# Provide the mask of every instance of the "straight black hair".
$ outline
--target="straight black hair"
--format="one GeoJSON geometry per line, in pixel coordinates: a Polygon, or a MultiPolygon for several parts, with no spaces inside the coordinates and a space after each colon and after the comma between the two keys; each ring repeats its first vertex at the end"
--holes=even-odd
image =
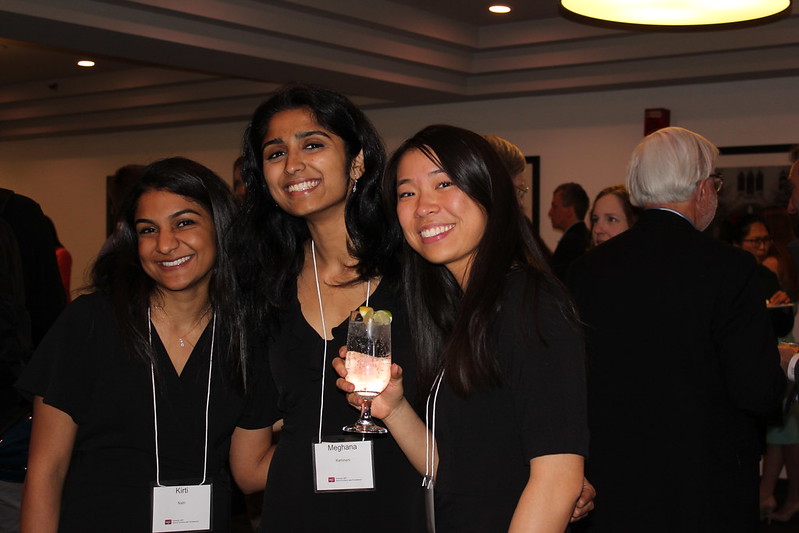
{"type": "Polygon", "coordinates": [[[536,317],[535,310],[539,291],[550,288],[563,295],[564,312],[572,321],[576,318],[564,290],[551,273],[529,225],[520,211],[511,177],[496,153],[485,139],[476,133],[449,125],[434,125],[425,128],[403,143],[390,158],[384,177],[384,200],[393,217],[393,225],[400,225],[396,217],[398,168],[401,158],[412,150],[419,150],[433,162],[465,193],[482,207],[486,215],[486,226],[472,262],[465,292],[445,266],[428,262],[406,244],[403,256],[403,273],[419,372],[420,390],[427,390],[442,368],[448,382],[456,393],[467,397],[476,390],[498,386],[502,379],[493,350],[492,330],[499,308],[504,279],[512,269],[522,269],[527,273],[530,308],[509,311],[502,316],[536,317]]]}

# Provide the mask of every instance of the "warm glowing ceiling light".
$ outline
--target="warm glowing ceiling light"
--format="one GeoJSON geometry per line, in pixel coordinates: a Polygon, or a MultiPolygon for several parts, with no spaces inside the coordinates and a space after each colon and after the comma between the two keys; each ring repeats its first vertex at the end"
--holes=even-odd
{"type": "Polygon", "coordinates": [[[509,6],[503,5],[493,5],[488,8],[490,12],[497,14],[504,14],[508,13],[512,10],[509,6]]]}
{"type": "Polygon", "coordinates": [[[95,66],[95,62],[91,60],[81,60],[77,62],[77,65],[83,67],[93,67],[95,66]]]}
{"type": "Polygon", "coordinates": [[[664,26],[694,26],[732,23],[751,21],[785,13],[790,9],[791,0],[561,0],[561,5],[567,10],[583,17],[619,23],[664,26]]]}

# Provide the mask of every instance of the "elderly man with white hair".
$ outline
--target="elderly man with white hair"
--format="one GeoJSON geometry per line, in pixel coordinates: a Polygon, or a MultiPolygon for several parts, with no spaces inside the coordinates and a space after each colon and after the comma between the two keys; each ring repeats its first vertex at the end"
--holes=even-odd
{"type": "Polygon", "coordinates": [[[765,418],[779,411],[785,383],[773,334],[760,289],[754,257],[702,233],[714,218],[722,179],[713,172],[718,151],[710,141],[693,132],[672,126],[648,135],[634,151],[628,168],[627,185],[633,203],[645,209],[636,226],[593,250],[572,266],[569,285],[585,324],[588,359],[589,423],[592,441],[586,474],[597,489],[596,509],[587,527],[590,532],[758,532],[758,466],[765,418]]]}

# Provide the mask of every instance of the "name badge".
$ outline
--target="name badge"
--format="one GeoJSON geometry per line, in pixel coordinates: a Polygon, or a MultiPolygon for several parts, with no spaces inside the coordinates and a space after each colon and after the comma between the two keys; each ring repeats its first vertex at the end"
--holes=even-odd
{"type": "Polygon", "coordinates": [[[212,484],[198,485],[158,486],[153,487],[152,533],[168,532],[203,531],[211,531],[212,484]]]}
{"type": "Polygon", "coordinates": [[[374,490],[375,486],[374,479],[373,445],[372,441],[345,441],[341,442],[324,442],[313,444],[315,487],[316,492],[374,490]]]}

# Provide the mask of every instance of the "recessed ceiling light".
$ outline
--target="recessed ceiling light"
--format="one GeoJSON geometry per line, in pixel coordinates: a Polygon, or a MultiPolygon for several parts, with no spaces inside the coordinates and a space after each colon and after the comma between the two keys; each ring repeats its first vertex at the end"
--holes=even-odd
{"type": "Polygon", "coordinates": [[[791,0],[561,0],[561,5],[567,10],[587,18],[626,24],[638,24],[660,26],[695,26],[725,24],[755,20],[787,12],[791,5],[791,0]]]}
{"type": "Polygon", "coordinates": [[[81,60],[77,62],[77,65],[83,67],[93,67],[95,66],[95,62],[91,60],[81,60]]]}
{"type": "Polygon", "coordinates": [[[511,10],[512,9],[508,6],[504,5],[493,5],[489,7],[489,11],[496,14],[505,14],[510,12],[511,10]]]}

